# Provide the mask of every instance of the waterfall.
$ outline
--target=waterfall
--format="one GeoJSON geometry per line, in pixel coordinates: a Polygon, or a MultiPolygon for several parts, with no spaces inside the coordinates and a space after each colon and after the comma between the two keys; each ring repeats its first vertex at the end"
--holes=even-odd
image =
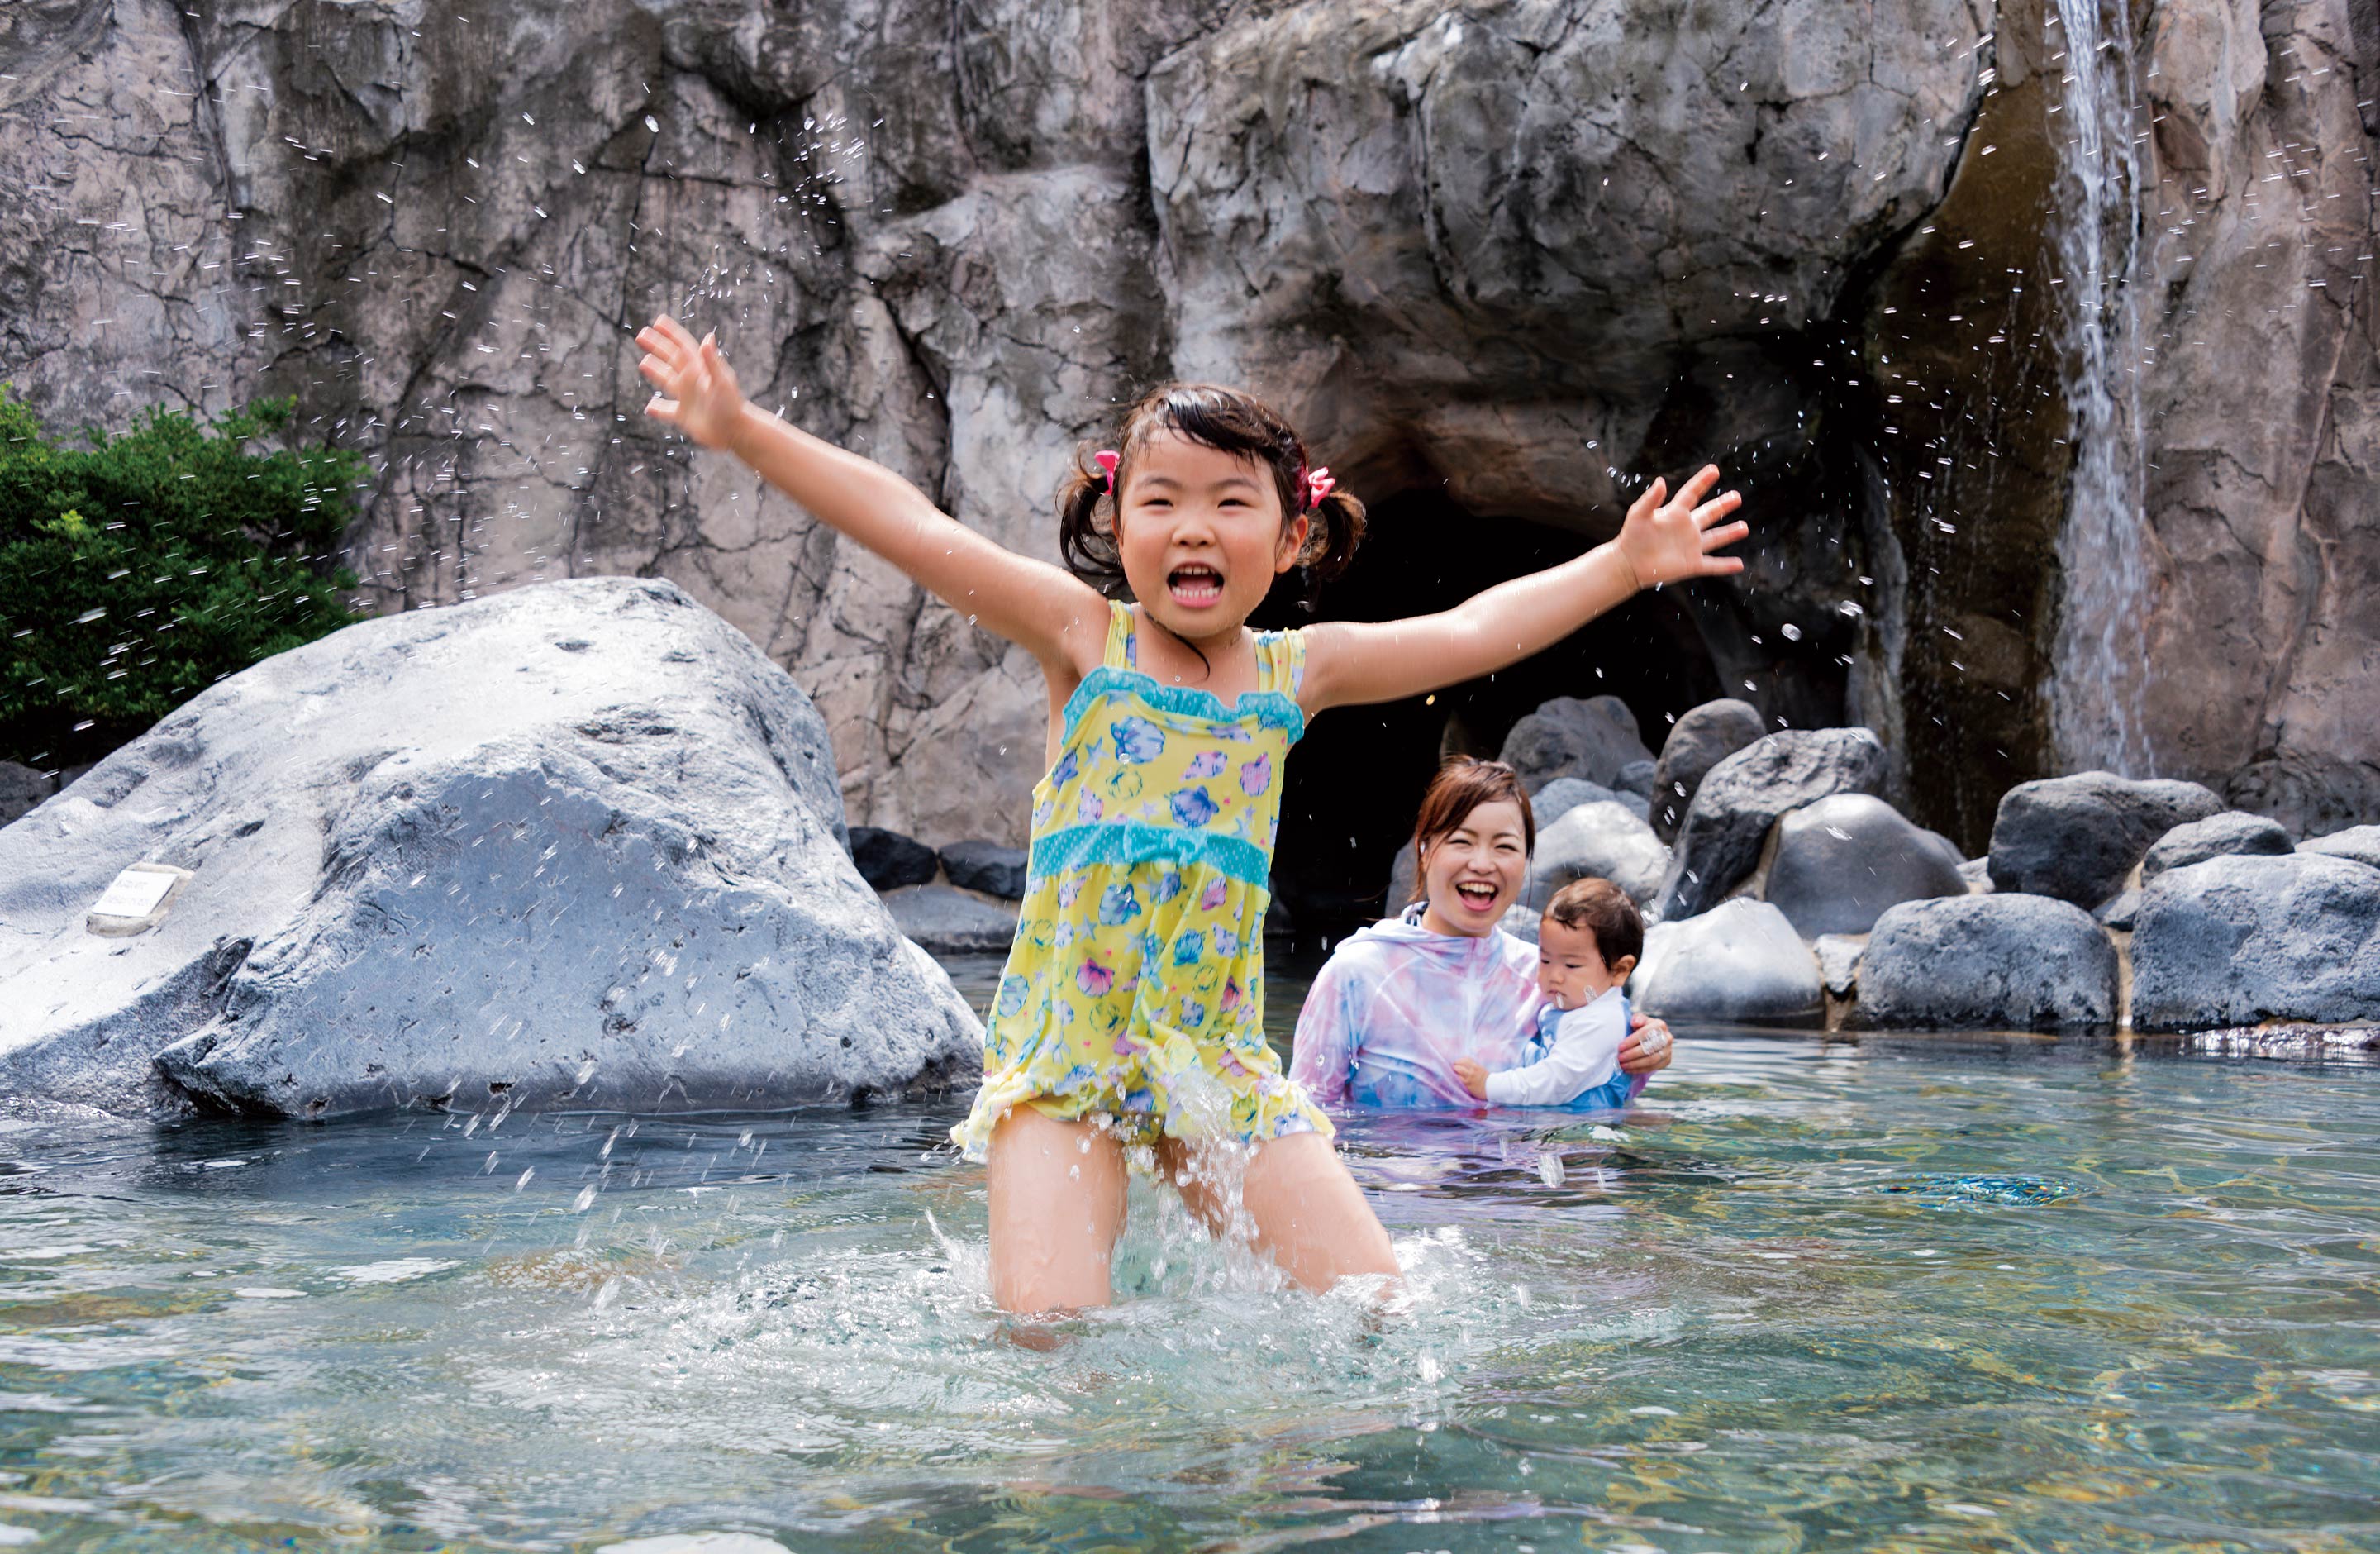
{"type": "Polygon", "coordinates": [[[2130,0],[2056,0],[2064,56],[2048,67],[2064,72],[2061,109],[2052,116],[2051,140],[2058,147],[2057,263],[2063,283],[2062,341],[2075,460],[2060,544],[2064,587],[2050,690],[2052,737],[2061,771],[2100,766],[2126,775],[2149,776],[2152,759],[2143,721],[2144,625],[2149,600],[2139,384],[2140,300],[2132,281],[2143,253],[2142,154],[2135,130],[2130,0]]]}

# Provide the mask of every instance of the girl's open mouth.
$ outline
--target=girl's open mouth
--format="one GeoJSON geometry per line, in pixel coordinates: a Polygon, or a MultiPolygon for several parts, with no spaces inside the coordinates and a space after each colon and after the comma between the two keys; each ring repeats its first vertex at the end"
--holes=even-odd
{"type": "Polygon", "coordinates": [[[1455,895],[1463,906],[1474,912],[1484,912],[1492,908],[1500,892],[1493,883],[1475,880],[1458,881],[1454,888],[1455,895]]]}
{"type": "Polygon", "coordinates": [[[1223,576],[1213,567],[1200,564],[1189,564],[1172,570],[1168,576],[1169,593],[1176,603],[1192,608],[1208,607],[1220,601],[1223,591],[1223,576]]]}

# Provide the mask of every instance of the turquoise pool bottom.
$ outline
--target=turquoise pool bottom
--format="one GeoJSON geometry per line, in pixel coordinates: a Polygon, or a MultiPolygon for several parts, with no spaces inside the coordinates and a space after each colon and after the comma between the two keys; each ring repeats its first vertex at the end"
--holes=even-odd
{"type": "Polygon", "coordinates": [[[634,1538],[736,1532],[799,1550],[1269,1549],[1327,1537],[1344,1549],[2380,1548],[2380,1074],[2370,1068],[2207,1062],[2087,1044],[1701,1036],[1621,1129],[1529,1115],[1350,1120],[1345,1146],[1409,1267],[1413,1308],[1398,1318],[1277,1292],[1265,1268],[1199,1240],[1163,1198],[1143,1189],[1120,1263],[1128,1302],[1023,1343],[983,1302],[982,1176],[935,1151],[960,1102],[733,1119],[405,1117],[330,1127],[96,1128],[17,1119],[0,1137],[0,1543],[46,1549],[597,1549],[634,1538]]]}

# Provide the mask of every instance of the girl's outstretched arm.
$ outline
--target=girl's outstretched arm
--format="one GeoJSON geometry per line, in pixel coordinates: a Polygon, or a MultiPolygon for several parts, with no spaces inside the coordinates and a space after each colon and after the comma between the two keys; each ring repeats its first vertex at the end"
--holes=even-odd
{"type": "Polygon", "coordinates": [[[1109,609],[1098,591],[1054,565],[1016,554],[941,512],[916,486],[879,464],[815,437],[746,401],[712,335],[698,342],[683,325],[664,314],[636,336],[645,353],[638,369],[659,392],[645,413],[679,429],[703,446],[734,453],[812,516],[883,557],[972,622],[1028,649],[1046,668],[1075,672],[1099,658],[1108,630],[1109,609]]]}
{"type": "Polygon", "coordinates": [[[1749,533],[1744,522],[1722,523],[1742,503],[1734,491],[1705,502],[1720,477],[1717,467],[1701,469],[1666,501],[1666,482],[1658,480],[1630,507],[1620,537],[1572,561],[1502,583],[1439,613],[1377,624],[1333,622],[1307,628],[1306,671],[1300,700],[1309,714],[1333,705],[1380,702],[1442,687],[1497,670],[1549,647],[1647,586],[1741,572],[1742,560],[1713,553],[1749,533]]]}

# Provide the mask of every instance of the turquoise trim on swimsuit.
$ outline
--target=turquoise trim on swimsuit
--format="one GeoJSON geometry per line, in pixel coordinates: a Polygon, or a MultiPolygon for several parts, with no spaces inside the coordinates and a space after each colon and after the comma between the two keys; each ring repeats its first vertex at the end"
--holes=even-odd
{"type": "Polygon", "coordinates": [[[1087,674],[1064,707],[1062,742],[1070,742],[1090,704],[1111,689],[1139,699],[1157,710],[1233,723],[1254,718],[1259,726],[1284,728],[1293,745],[1302,737],[1306,717],[1293,697],[1276,691],[1252,689],[1243,693],[1230,710],[1213,693],[1196,687],[1164,686],[1144,672],[1102,664],[1087,674]]]}
{"type": "Polygon", "coordinates": [[[1239,838],[1135,822],[1103,822],[1062,829],[1033,838],[1029,853],[1028,880],[1038,881],[1062,871],[1090,864],[1128,864],[1160,861],[1182,865],[1204,863],[1244,883],[1269,890],[1269,857],[1266,850],[1239,838]]]}

